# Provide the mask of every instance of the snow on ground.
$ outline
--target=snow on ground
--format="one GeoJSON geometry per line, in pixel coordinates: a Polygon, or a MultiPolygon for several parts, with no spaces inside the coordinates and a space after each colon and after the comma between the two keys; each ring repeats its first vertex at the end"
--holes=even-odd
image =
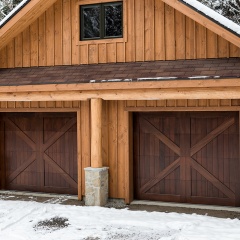
{"type": "Polygon", "coordinates": [[[240,219],[222,219],[194,214],[192,215],[172,213],[168,213],[137,211],[130,211],[126,209],[121,210],[96,207],[88,207],[72,206],[56,204],[21,201],[0,200],[0,240],[82,240],[121,239],[146,240],[150,239],[173,240],[240,240],[240,219]],[[55,219],[57,227],[50,223],[55,219]]]}

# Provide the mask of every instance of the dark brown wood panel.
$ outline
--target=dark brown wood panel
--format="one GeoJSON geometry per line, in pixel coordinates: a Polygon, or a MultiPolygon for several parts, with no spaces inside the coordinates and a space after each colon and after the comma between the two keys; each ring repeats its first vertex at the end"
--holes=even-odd
{"type": "Polygon", "coordinates": [[[135,113],[134,136],[135,186],[135,198],[141,199],[208,204],[228,205],[239,206],[240,204],[237,194],[239,183],[238,171],[239,167],[239,144],[238,113],[232,112],[188,112],[180,113],[135,113]]]}
{"type": "Polygon", "coordinates": [[[8,189],[61,193],[66,193],[77,194],[77,141],[76,118],[76,114],[72,113],[8,113],[6,114],[1,114],[3,132],[1,140],[4,144],[2,156],[3,156],[2,165],[5,169],[5,174],[4,184],[1,188],[8,189]]]}

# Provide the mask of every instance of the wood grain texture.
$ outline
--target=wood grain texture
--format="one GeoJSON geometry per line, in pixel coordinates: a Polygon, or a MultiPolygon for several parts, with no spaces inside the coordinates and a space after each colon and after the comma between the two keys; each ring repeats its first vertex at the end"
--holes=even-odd
{"type": "MultiPolygon", "coordinates": [[[[77,0],[72,1],[66,0],[59,0],[47,10],[36,20],[28,27],[27,27],[13,39],[14,43],[10,41],[7,46],[7,55],[5,49],[1,50],[0,63],[0,68],[7,67],[29,66],[56,65],[81,64],[89,64],[117,62],[145,61],[164,60],[211,58],[240,57],[240,48],[221,37],[173,8],[162,1],[156,0],[124,0],[124,38],[88,41],[83,41],[79,42],[79,3],[77,0]]],[[[96,0],[90,2],[96,4],[96,0]]]]}
{"type": "Polygon", "coordinates": [[[52,5],[57,1],[55,0],[32,0],[32,1],[28,3],[25,7],[18,11],[16,15],[7,22],[0,30],[0,49],[4,47],[15,37],[24,30],[39,17],[52,5]]]}
{"type": "Polygon", "coordinates": [[[76,117],[74,113],[9,113],[5,114],[1,114],[1,118],[4,122],[4,153],[3,153],[6,166],[6,176],[5,180],[6,184],[5,189],[24,190],[47,192],[64,193],[77,194],[77,158],[76,117]],[[65,158],[68,153],[68,162],[65,158]]]}
{"type": "Polygon", "coordinates": [[[197,112],[165,113],[138,113],[134,114],[135,118],[134,131],[134,152],[135,182],[135,198],[139,199],[194,203],[207,204],[214,204],[235,206],[239,206],[238,189],[239,179],[234,168],[238,167],[238,148],[239,144],[238,125],[238,112],[209,112],[201,113],[197,112]],[[175,145],[180,148],[177,152],[175,145]]]}
{"type": "MultiPolygon", "coordinates": [[[[129,108],[133,111],[150,111],[171,112],[176,111],[181,112],[204,111],[204,112],[229,111],[229,115],[233,111],[240,111],[240,101],[234,100],[235,101],[222,100],[215,100],[211,102],[206,100],[172,100],[171,102],[163,100],[159,101],[143,101],[136,103],[139,101],[103,101],[103,110],[102,133],[103,137],[102,144],[102,148],[103,164],[110,167],[109,174],[110,197],[115,198],[123,198],[128,204],[133,198],[132,174],[133,164],[131,160],[132,140],[131,134],[132,126],[136,124],[131,121],[131,112],[125,111],[129,108]]],[[[32,102],[28,105],[24,105],[24,102],[1,102],[0,107],[0,112],[22,112],[26,111],[34,113],[39,112],[75,112],[80,111],[77,117],[81,119],[77,124],[78,142],[78,146],[80,157],[78,160],[80,163],[78,167],[79,178],[78,183],[79,199],[84,196],[85,186],[84,168],[90,166],[90,155],[91,150],[90,141],[90,101],[64,102],[59,102],[41,102],[32,102]]],[[[215,188],[207,183],[201,187],[202,190],[193,194],[205,194],[206,188],[211,189],[214,195],[222,196],[215,188]]],[[[177,166],[174,171],[168,176],[167,181],[172,181],[179,176],[180,172],[177,166]]],[[[155,136],[155,140],[151,139],[152,146],[156,146],[155,151],[152,147],[148,148],[155,153],[159,151],[158,140],[155,136]]],[[[174,188],[163,185],[154,188],[156,189],[165,189],[170,192],[174,192],[174,188]]],[[[195,172],[191,172],[194,178],[196,183],[201,180],[207,182],[200,177],[195,172]]],[[[171,142],[166,141],[160,137],[168,146],[172,147],[171,142]]],[[[216,151],[211,153],[209,149],[208,152],[213,156],[218,156],[216,151]]],[[[167,158],[166,164],[171,164],[172,158],[167,158]]],[[[165,129],[171,129],[169,120],[165,129]]],[[[222,172],[224,168],[224,161],[220,169],[219,171],[222,172]]],[[[229,183],[229,176],[225,176],[225,181],[229,183]]],[[[211,127],[211,123],[209,126],[202,124],[205,128],[211,127]]],[[[221,123],[214,123],[217,128],[221,123]]],[[[199,129],[196,124],[194,132],[199,129]]],[[[215,177],[220,173],[213,172],[215,177]]],[[[207,145],[211,144],[208,137],[207,145]]],[[[201,154],[205,154],[204,146],[203,149],[201,154]]],[[[166,154],[170,154],[166,149],[166,154]]],[[[153,174],[153,172],[148,172],[148,174],[153,174]]],[[[171,136],[171,130],[168,134],[171,136]]],[[[211,169],[211,166],[205,166],[211,169]]],[[[161,166],[155,165],[157,168],[161,166]]],[[[230,193],[222,189],[230,195],[230,193]]],[[[52,167],[49,164],[48,168],[52,167]]],[[[204,176],[207,173],[203,172],[204,176]]],[[[212,179],[209,175],[208,178],[212,179]]],[[[220,152],[219,154],[225,154],[220,152]]]]}
{"type": "Polygon", "coordinates": [[[102,150],[102,99],[91,99],[91,167],[95,168],[99,168],[103,167],[102,150]]]}
{"type": "MultiPolygon", "coordinates": [[[[81,141],[81,145],[82,153],[81,151],[82,169],[82,180],[81,178],[82,183],[86,182],[85,181],[85,175],[84,168],[92,166],[91,165],[91,142],[90,135],[91,137],[90,116],[90,101],[83,101],[85,102],[81,102],[81,127],[81,139],[84,141],[81,141]]],[[[85,185],[86,184],[82,184],[82,193],[84,196],[85,192],[85,185]]]]}

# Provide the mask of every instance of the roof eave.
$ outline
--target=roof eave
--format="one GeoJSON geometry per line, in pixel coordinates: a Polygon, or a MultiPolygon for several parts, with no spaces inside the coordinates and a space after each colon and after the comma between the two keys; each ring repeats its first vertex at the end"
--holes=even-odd
{"type": "Polygon", "coordinates": [[[24,7],[12,18],[0,29],[0,49],[1,49],[7,45],[10,41],[20,33],[27,27],[32,23],[43,13],[52,5],[58,0],[32,0],[24,7]]]}
{"type": "Polygon", "coordinates": [[[239,78],[228,79],[210,80],[199,80],[157,81],[135,82],[107,83],[92,83],[70,84],[58,84],[36,85],[14,86],[4,86],[0,87],[0,101],[73,101],[86,100],[92,98],[101,98],[105,100],[152,100],[175,99],[239,99],[240,89],[240,83],[239,78]]]}
{"type": "Polygon", "coordinates": [[[223,77],[219,79],[201,79],[191,80],[187,79],[165,80],[157,81],[153,79],[153,80],[135,82],[131,81],[127,82],[115,82],[93,83],[80,83],[58,84],[42,84],[30,85],[0,86],[0,93],[13,92],[17,93],[20,92],[42,92],[49,91],[53,92],[64,91],[79,91],[112,90],[122,90],[151,89],[170,89],[175,88],[173,89],[188,88],[223,88],[230,87],[234,88],[235,87],[240,88],[240,78],[229,77],[227,78],[223,77]]]}
{"type": "Polygon", "coordinates": [[[185,4],[178,0],[160,0],[162,1],[190,18],[195,21],[222,37],[228,41],[239,47],[240,47],[240,37],[239,37],[230,31],[229,31],[222,26],[216,23],[212,20],[211,20],[206,16],[205,16],[199,12],[196,11],[185,4]]]}

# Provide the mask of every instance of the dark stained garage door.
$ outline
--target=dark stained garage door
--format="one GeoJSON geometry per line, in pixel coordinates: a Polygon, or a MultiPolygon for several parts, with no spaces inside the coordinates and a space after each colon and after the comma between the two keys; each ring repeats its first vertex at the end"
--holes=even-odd
{"type": "Polygon", "coordinates": [[[58,193],[66,193],[77,194],[77,147],[76,124],[76,114],[72,113],[7,113],[1,115],[1,180],[3,189],[23,190],[34,191],[58,193]]]}
{"type": "Polygon", "coordinates": [[[134,115],[134,148],[135,198],[139,199],[180,202],[240,206],[240,201],[239,195],[240,191],[239,150],[239,126],[238,113],[232,112],[190,112],[188,113],[138,113],[134,115]]]}

